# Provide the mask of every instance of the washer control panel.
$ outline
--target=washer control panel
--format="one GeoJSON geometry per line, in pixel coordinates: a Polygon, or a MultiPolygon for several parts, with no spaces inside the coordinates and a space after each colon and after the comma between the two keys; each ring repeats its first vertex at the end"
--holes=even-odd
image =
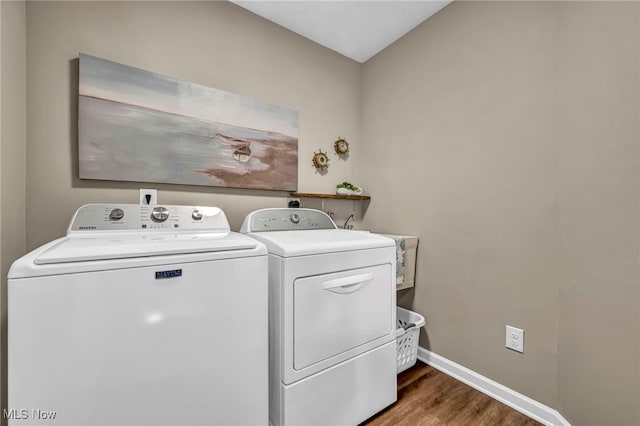
{"type": "Polygon", "coordinates": [[[157,206],[152,206],[132,204],[90,204],[81,207],[75,214],[68,229],[68,234],[104,231],[173,231],[173,232],[198,230],[204,232],[229,232],[230,228],[228,221],[222,210],[216,207],[196,206],[175,206],[171,205],[157,206]]]}
{"type": "Polygon", "coordinates": [[[255,211],[248,216],[243,224],[241,232],[255,232],[278,231],[301,230],[328,229],[337,229],[337,227],[330,217],[325,213],[319,210],[295,208],[275,208],[255,211]]]}

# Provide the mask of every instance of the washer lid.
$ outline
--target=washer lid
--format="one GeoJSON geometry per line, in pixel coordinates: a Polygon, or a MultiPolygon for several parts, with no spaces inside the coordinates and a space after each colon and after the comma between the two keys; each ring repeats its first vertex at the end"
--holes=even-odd
{"type": "Polygon", "coordinates": [[[283,257],[289,257],[369,249],[385,247],[395,247],[394,241],[389,238],[363,231],[334,229],[330,230],[310,230],[288,231],[256,232],[247,234],[264,243],[270,253],[283,257]]]}
{"type": "Polygon", "coordinates": [[[214,252],[249,249],[253,249],[257,246],[256,242],[240,234],[223,232],[222,233],[184,234],[142,234],[128,235],[124,234],[105,236],[67,237],[59,240],[41,253],[35,258],[34,263],[40,265],[102,260],[134,258],[169,255],[214,252]]]}

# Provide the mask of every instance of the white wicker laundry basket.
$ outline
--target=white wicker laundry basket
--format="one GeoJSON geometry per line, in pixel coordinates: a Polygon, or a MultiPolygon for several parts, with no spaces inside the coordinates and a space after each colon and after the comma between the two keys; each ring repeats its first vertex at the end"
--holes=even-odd
{"type": "Polygon", "coordinates": [[[415,365],[417,357],[419,334],[420,328],[426,324],[425,318],[421,315],[412,311],[397,307],[397,327],[396,331],[397,351],[397,372],[398,374],[415,365]]]}

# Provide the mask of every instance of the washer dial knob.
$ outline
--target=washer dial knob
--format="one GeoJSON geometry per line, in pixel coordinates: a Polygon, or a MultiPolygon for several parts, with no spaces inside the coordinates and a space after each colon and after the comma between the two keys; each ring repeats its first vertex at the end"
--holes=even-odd
{"type": "Polygon", "coordinates": [[[202,219],[203,218],[203,214],[201,210],[195,209],[192,213],[192,219],[198,221],[202,219]]]}
{"type": "Polygon", "coordinates": [[[295,213],[292,213],[290,217],[290,221],[295,224],[299,223],[300,219],[299,215],[295,213]]]}
{"type": "Polygon", "coordinates": [[[167,220],[169,216],[168,209],[164,207],[154,207],[151,214],[151,220],[154,222],[159,223],[163,222],[167,220]]]}
{"type": "Polygon", "coordinates": [[[116,221],[121,220],[124,216],[124,212],[123,210],[119,208],[114,208],[109,214],[109,220],[112,221],[116,221]]]}

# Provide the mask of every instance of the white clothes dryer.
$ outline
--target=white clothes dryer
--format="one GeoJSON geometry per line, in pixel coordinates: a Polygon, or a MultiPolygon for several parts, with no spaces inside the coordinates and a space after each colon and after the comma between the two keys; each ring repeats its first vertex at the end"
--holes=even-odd
{"type": "Polygon", "coordinates": [[[214,207],[116,205],[95,205],[82,206],[73,217],[66,236],[36,249],[13,264],[8,275],[8,409],[5,413],[10,425],[46,424],[51,425],[263,425],[268,424],[268,404],[267,253],[264,245],[244,235],[232,232],[223,211],[214,207]]]}
{"type": "Polygon", "coordinates": [[[266,245],[269,253],[270,407],[270,422],[275,425],[356,425],[396,401],[396,341],[395,242],[391,239],[367,232],[342,230],[322,211],[296,208],[292,209],[266,209],[253,212],[246,217],[241,230],[266,245]]]}

